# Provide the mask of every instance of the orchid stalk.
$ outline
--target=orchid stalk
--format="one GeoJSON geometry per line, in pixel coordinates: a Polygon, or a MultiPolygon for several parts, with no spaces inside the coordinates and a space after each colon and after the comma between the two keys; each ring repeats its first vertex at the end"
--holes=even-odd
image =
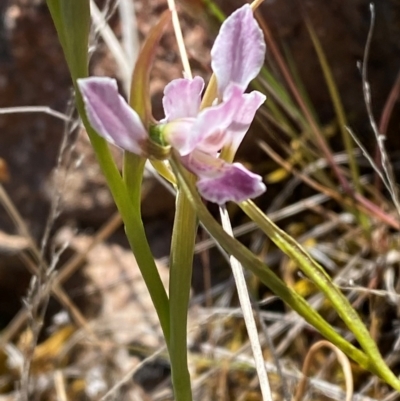
{"type": "MultiPolygon", "coordinates": [[[[182,330],[174,330],[169,326],[178,318],[170,315],[171,301],[164,290],[146,239],[140,214],[140,187],[145,160],[150,159],[163,176],[178,184],[179,190],[183,191],[191,205],[189,226],[193,228],[196,224],[192,210],[223,248],[253,272],[280,297],[331,341],[362,366],[375,373],[396,389],[400,389],[399,382],[385,365],[376,348],[371,349],[368,334],[358,319],[355,331],[364,350],[359,350],[341,336],[301,297],[288,287],[246,248],[224,232],[208,213],[200,198],[222,205],[230,201],[237,202],[262,228],[265,223],[250,200],[266,192],[262,177],[249,171],[240,163],[232,162],[238,148],[250,126],[258,109],[265,102],[265,96],[256,90],[245,94],[250,81],[257,76],[263,64],[266,50],[262,32],[254,18],[251,6],[246,4],[234,12],[223,24],[211,51],[213,76],[204,95],[204,80],[200,77],[175,79],[165,86],[163,101],[165,117],[157,122],[151,115],[148,84],[150,67],[155,50],[169,17],[166,13],[146,41],[133,75],[130,104],[119,94],[116,80],[105,77],[87,77],[87,55],[83,56],[84,47],[73,32],[70,39],[66,26],[79,16],[80,6],[69,0],[47,0],[53,15],[75,85],[78,90],[77,105],[126,228],[127,235],[156,308],[171,357],[175,398],[179,401],[191,401],[190,381],[186,358],[178,354],[183,348],[175,346],[182,336],[182,330]],[[125,151],[123,178],[118,172],[105,141],[119,147],[125,151]],[[75,56],[74,45],[79,49],[79,63],[73,60],[75,56]],[[195,180],[195,185],[188,177],[189,173],[195,180]]],[[[184,212],[189,209],[181,208],[176,224],[176,230],[185,229],[184,212]]],[[[191,255],[183,255],[176,264],[182,270],[191,255]]],[[[195,229],[187,239],[187,251],[193,248],[195,229]]],[[[173,237],[172,260],[176,256],[177,242],[182,235],[173,237]]],[[[312,275],[327,274],[311,263],[312,275]]],[[[352,317],[353,310],[346,309],[344,319],[347,323],[352,317]]],[[[190,270],[182,278],[183,285],[187,286],[190,280],[190,270]]],[[[328,286],[328,290],[321,288],[327,295],[341,297],[328,286]]],[[[179,290],[180,282],[176,280],[169,290],[179,290]]],[[[186,288],[181,300],[186,306],[188,299],[186,288]]],[[[289,241],[283,245],[297,248],[289,241]]],[[[174,297],[174,303],[179,302],[180,297],[174,297]]],[[[268,233],[272,238],[277,230],[268,233]]]]}
{"type": "MultiPolygon", "coordinates": [[[[264,61],[265,47],[262,33],[255,20],[250,6],[246,5],[234,13],[223,25],[212,50],[213,68],[218,80],[218,102],[201,109],[204,81],[201,77],[176,79],[167,85],[164,91],[163,103],[165,118],[147,128],[148,114],[144,113],[147,103],[137,104],[137,109],[130,107],[119,94],[116,81],[108,78],[89,78],[76,80],[85,103],[86,114],[91,125],[102,138],[128,152],[127,161],[135,155],[143,159],[147,158],[161,162],[175,153],[187,169],[197,177],[197,188],[204,198],[222,205],[229,200],[237,202],[262,194],[266,189],[260,176],[252,173],[238,163],[228,163],[217,157],[220,149],[228,147],[235,152],[253,120],[256,111],[265,100],[265,96],[259,92],[243,93],[249,83],[258,73],[264,61]],[[225,56],[230,56],[231,62],[226,64],[225,56]],[[245,53],[249,55],[246,63],[242,56],[245,53]]],[[[186,356],[182,354],[186,322],[178,302],[187,306],[186,286],[190,284],[190,255],[183,257],[177,254],[178,246],[181,253],[187,253],[194,238],[195,231],[188,233],[187,249],[176,242],[180,234],[175,230],[186,231],[181,209],[187,202],[178,202],[171,257],[171,277],[170,290],[175,291],[170,300],[171,314],[175,311],[180,317],[183,328],[176,328],[174,324],[178,316],[171,316],[169,351],[171,355],[172,376],[176,398],[187,401],[191,398],[190,383],[188,376],[186,356]],[[178,279],[178,272],[182,273],[182,280],[178,279]]],[[[124,176],[130,176],[129,164],[125,163],[124,176]]],[[[185,221],[193,229],[195,224],[185,221]]],[[[132,94],[135,89],[135,78],[132,87],[132,94]]],[[[139,83],[140,91],[144,87],[139,83]]],[[[192,215],[188,209],[187,216],[192,215]]]]}

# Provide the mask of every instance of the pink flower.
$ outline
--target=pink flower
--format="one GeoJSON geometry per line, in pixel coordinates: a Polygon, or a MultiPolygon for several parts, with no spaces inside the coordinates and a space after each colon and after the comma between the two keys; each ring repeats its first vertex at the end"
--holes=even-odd
{"type": "MultiPolygon", "coordinates": [[[[265,100],[265,96],[259,92],[244,93],[250,81],[256,77],[263,65],[265,53],[265,45],[262,32],[254,18],[250,5],[245,5],[233,13],[223,24],[211,52],[212,60],[212,67],[218,81],[218,96],[221,102],[200,111],[201,96],[204,86],[203,78],[199,77],[192,79],[175,79],[165,87],[163,101],[165,116],[153,129],[160,133],[164,142],[168,143],[179,155],[184,166],[198,177],[197,187],[202,196],[209,201],[222,204],[228,201],[240,202],[261,195],[266,189],[261,177],[252,173],[239,163],[228,163],[218,157],[218,152],[223,148],[228,147],[231,154],[235,153],[250,125],[258,108],[265,100]]],[[[147,156],[145,149],[149,136],[138,115],[118,93],[116,81],[109,78],[92,77],[78,80],[78,84],[84,100],[87,116],[92,126],[98,134],[113,144],[136,154],[147,156]]]]}

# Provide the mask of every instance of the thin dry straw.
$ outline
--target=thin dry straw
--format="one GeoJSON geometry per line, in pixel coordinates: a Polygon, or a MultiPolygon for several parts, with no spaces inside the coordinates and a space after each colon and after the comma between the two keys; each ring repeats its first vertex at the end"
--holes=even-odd
{"type": "Polygon", "coordinates": [[[172,16],[172,21],[177,42],[180,56],[186,77],[186,78],[192,79],[192,73],[188,57],[185,46],[182,32],[179,19],[176,8],[175,1],[173,0],[168,0],[168,6],[171,12],[172,16]]]}
{"type": "MultiPolygon", "coordinates": [[[[349,200],[345,198],[340,194],[320,184],[303,173],[299,172],[291,165],[284,160],[264,141],[259,141],[259,145],[270,157],[284,168],[299,178],[312,188],[327,195],[336,200],[341,204],[349,204],[349,200]]],[[[362,210],[370,212],[377,218],[383,222],[396,229],[400,229],[400,224],[397,219],[396,219],[365,198],[362,198],[362,202],[357,206],[362,210]]],[[[355,197],[359,200],[361,199],[360,194],[355,194],[355,197]]]]}
{"type": "Polygon", "coordinates": [[[389,192],[397,211],[399,218],[400,216],[400,203],[399,194],[393,171],[384,142],[386,138],[386,136],[380,133],[372,111],[371,96],[370,86],[368,81],[367,70],[367,66],[372,38],[375,21],[375,9],[372,2],[370,6],[371,21],[364,53],[362,66],[361,70],[362,74],[362,78],[364,99],[370,124],[375,136],[380,153],[382,167],[385,174],[389,192]]]}
{"type": "Polygon", "coordinates": [[[94,24],[96,28],[100,33],[104,41],[107,45],[110,51],[113,55],[119,67],[122,80],[124,84],[125,92],[129,94],[130,81],[132,73],[132,65],[130,65],[128,58],[123,48],[101,12],[93,0],[91,0],[91,14],[94,24]]]}
{"type": "Polygon", "coordinates": [[[47,106],[20,106],[18,107],[6,107],[0,108],[0,114],[8,114],[31,113],[44,113],[67,122],[71,121],[71,117],[63,113],[61,113],[47,106]]]}
{"type": "Polygon", "coordinates": [[[322,340],[313,345],[310,349],[306,356],[303,367],[303,377],[300,382],[297,389],[294,399],[294,401],[301,401],[303,397],[308,381],[307,375],[311,365],[311,361],[314,355],[320,348],[324,347],[328,347],[335,353],[337,358],[339,362],[342,367],[345,379],[346,385],[346,396],[345,401],[352,401],[353,397],[353,379],[351,367],[350,363],[346,355],[340,350],[335,346],[326,340],[322,340]]]}
{"type": "Polygon", "coordinates": [[[134,1],[130,0],[119,0],[118,6],[122,32],[122,42],[128,62],[131,67],[132,71],[136,62],[139,51],[140,46],[137,23],[135,11],[134,1]]]}
{"type": "Polygon", "coordinates": [[[68,401],[67,395],[65,387],[65,383],[63,374],[61,370],[56,370],[54,374],[54,383],[56,391],[57,397],[57,401],[68,401]]]}
{"type": "MultiPolygon", "coordinates": [[[[252,308],[245,278],[243,272],[243,268],[240,262],[231,255],[230,261],[239,299],[243,314],[254,358],[260,384],[263,400],[272,400],[272,396],[264,361],[261,345],[259,341],[258,332],[252,308]]],[[[220,213],[222,225],[226,232],[233,237],[233,232],[226,206],[225,205],[220,207],[220,213]]]]}

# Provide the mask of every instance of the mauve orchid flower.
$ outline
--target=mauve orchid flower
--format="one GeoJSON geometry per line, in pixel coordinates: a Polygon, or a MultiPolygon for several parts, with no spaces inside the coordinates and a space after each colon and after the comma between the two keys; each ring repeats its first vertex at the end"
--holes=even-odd
{"type": "MultiPolygon", "coordinates": [[[[197,187],[201,195],[207,200],[220,204],[230,201],[239,202],[256,197],[263,193],[266,189],[260,176],[252,173],[239,163],[229,163],[217,157],[221,148],[228,149],[230,154],[234,155],[252,121],[257,110],[265,100],[265,96],[259,92],[244,93],[249,83],[259,72],[264,61],[265,45],[262,32],[254,18],[250,5],[245,5],[233,13],[223,24],[211,52],[213,70],[217,79],[219,104],[200,110],[201,96],[205,84],[201,76],[190,79],[175,79],[165,87],[163,101],[165,118],[149,130],[177,151],[184,166],[198,177],[197,187]]],[[[154,135],[149,136],[138,115],[119,94],[116,81],[109,78],[92,77],[78,80],[78,84],[83,97],[89,122],[99,135],[120,148],[147,157],[155,157],[147,154],[148,142],[154,140],[154,135]]]]}

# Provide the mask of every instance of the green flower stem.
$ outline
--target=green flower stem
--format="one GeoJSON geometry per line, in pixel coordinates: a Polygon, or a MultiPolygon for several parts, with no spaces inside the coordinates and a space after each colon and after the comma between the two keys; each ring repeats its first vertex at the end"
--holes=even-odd
{"type": "Polygon", "coordinates": [[[98,136],[89,124],[85,111],[83,101],[76,83],[76,79],[88,76],[87,59],[88,38],[90,23],[90,17],[89,0],[47,0],[48,5],[59,37],[75,88],[77,109],[88,134],[100,166],[114,200],[124,222],[127,236],[146,284],[160,320],[161,326],[167,342],[169,338],[169,311],[168,298],[157,269],[146,238],[140,213],[140,188],[143,172],[144,160],[128,155],[125,170],[133,173],[125,176],[129,189],[125,185],[105,140],[98,136]]]}
{"type": "Polygon", "coordinates": [[[197,215],[204,226],[213,237],[228,253],[238,259],[243,266],[251,271],[278,296],[315,328],[325,337],[361,366],[381,377],[381,372],[365,353],[355,347],[341,336],[299,295],[290,288],[280,279],[263,263],[249,250],[237,240],[229,236],[215,220],[204,205],[193,184],[187,177],[187,173],[174,155],[171,160],[171,164],[177,177],[179,184],[196,211],[197,215]]]}
{"type": "Polygon", "coordinates": [[[187,352],[187,317],[191,284],[192,270],[195,240],[197,229],[197,219],[195,211],[183,191],[179,191],[177,195],[176,208],[171,247],[170,264],[169,298],[170,300],[170,336],[169,349],[171,362],[173,387],[176,401],[191,401],[192,397],[190,377],[188,369],[187,352]]]}
{"type": "Polygon", "coordinates": [[[125,225],[125,231],[131,247],[159,318],[162,330],[167,343],[169,342],[169,308],[168,297],[162,282],[147,240],[141,216],[140,202],[141,198],[141,184],[145,160],[133,154],[125,154],[124,167],[124,183],[112,157],[107,144],[91,127],[87,119],[81,97],[77,90],[77,108],[87,131],[100,166],[116,205],[121,215],[125,225]]]}
{"type": "Polygon", "coordinates": [[[136,213],[132,213],[128,215],[119,209],[125,224],[125,229],[127,237],[148,290],[157,313],[166,343],[168,344],[170,337],[169,314],[169,308],[168,297],[162,282],[147,240],[142,221],[141,216],[136,213]]]}
{"type": "Polygon", "coordinates": [[[370,363],[374,365],[374,371],[385,381],[397,390],[400,390],[400,382],[386,364],[381,355],[375,343],[357,313],[352,307],[348,300],[336,286],[322,267],[291,237],[272,222],[251,200],[240,203],[239,205],[242,209],[260,228],[291,260],[295,261],[304,274],[311,279],[316,286],[326,295],[341,318],[352,332],[356,338],[364,352],[369,356],[370,363]]]}
{"type": "MultiPolygon", "coordinates": [[[[144,160],[126,153],[124,169],[124,181],[121,176],[105,140],[98,136],[96,132],[92,129],[87,119],[82,98],[76,84],[76,79],[87,77],[88,73],[88,64],[87,55],[90,24],[90,8],[88,0],[47,0],[47,4],[51,13],[57,32],[70,72],[75,89],[76,97],[76,105],[93,147],[98,161],[116,205],[121,215],[125,225],[126,234],[133,251],[158,315],[167,344],[169,343],[169,302],[148,243],[146,237],[140,213],[140,191],[144,164],[144,160]]],[[[168,22],[168,17],[166,13],[161,22],[162,29],[168,22]]]]}
{"type": "Polygon", "coordinates": [[[141,186],[145,159],[131,153],[125,151],[124,156],[123,174],[125,183],[124,191],[129,198],[130,203],[125,199],[119,206],[116,198],[122,195],[119,193],[112,193],[117,206],[124,221],[126,234],[144,280],[159,318],[161,326],[168,347],[170,336],[169,305],[168,298],[149,246],[141,217],[141,186]]]}
{"type": "Polygon", "coordinates": [[[90,26],[90,9],[89,0],[47,0],[47,5],[51,14],[57,33],[60,42],[62,46],[65,57],[73,82],[78,78],[87,76],[87,69],[88,41],[90,26]]]}

